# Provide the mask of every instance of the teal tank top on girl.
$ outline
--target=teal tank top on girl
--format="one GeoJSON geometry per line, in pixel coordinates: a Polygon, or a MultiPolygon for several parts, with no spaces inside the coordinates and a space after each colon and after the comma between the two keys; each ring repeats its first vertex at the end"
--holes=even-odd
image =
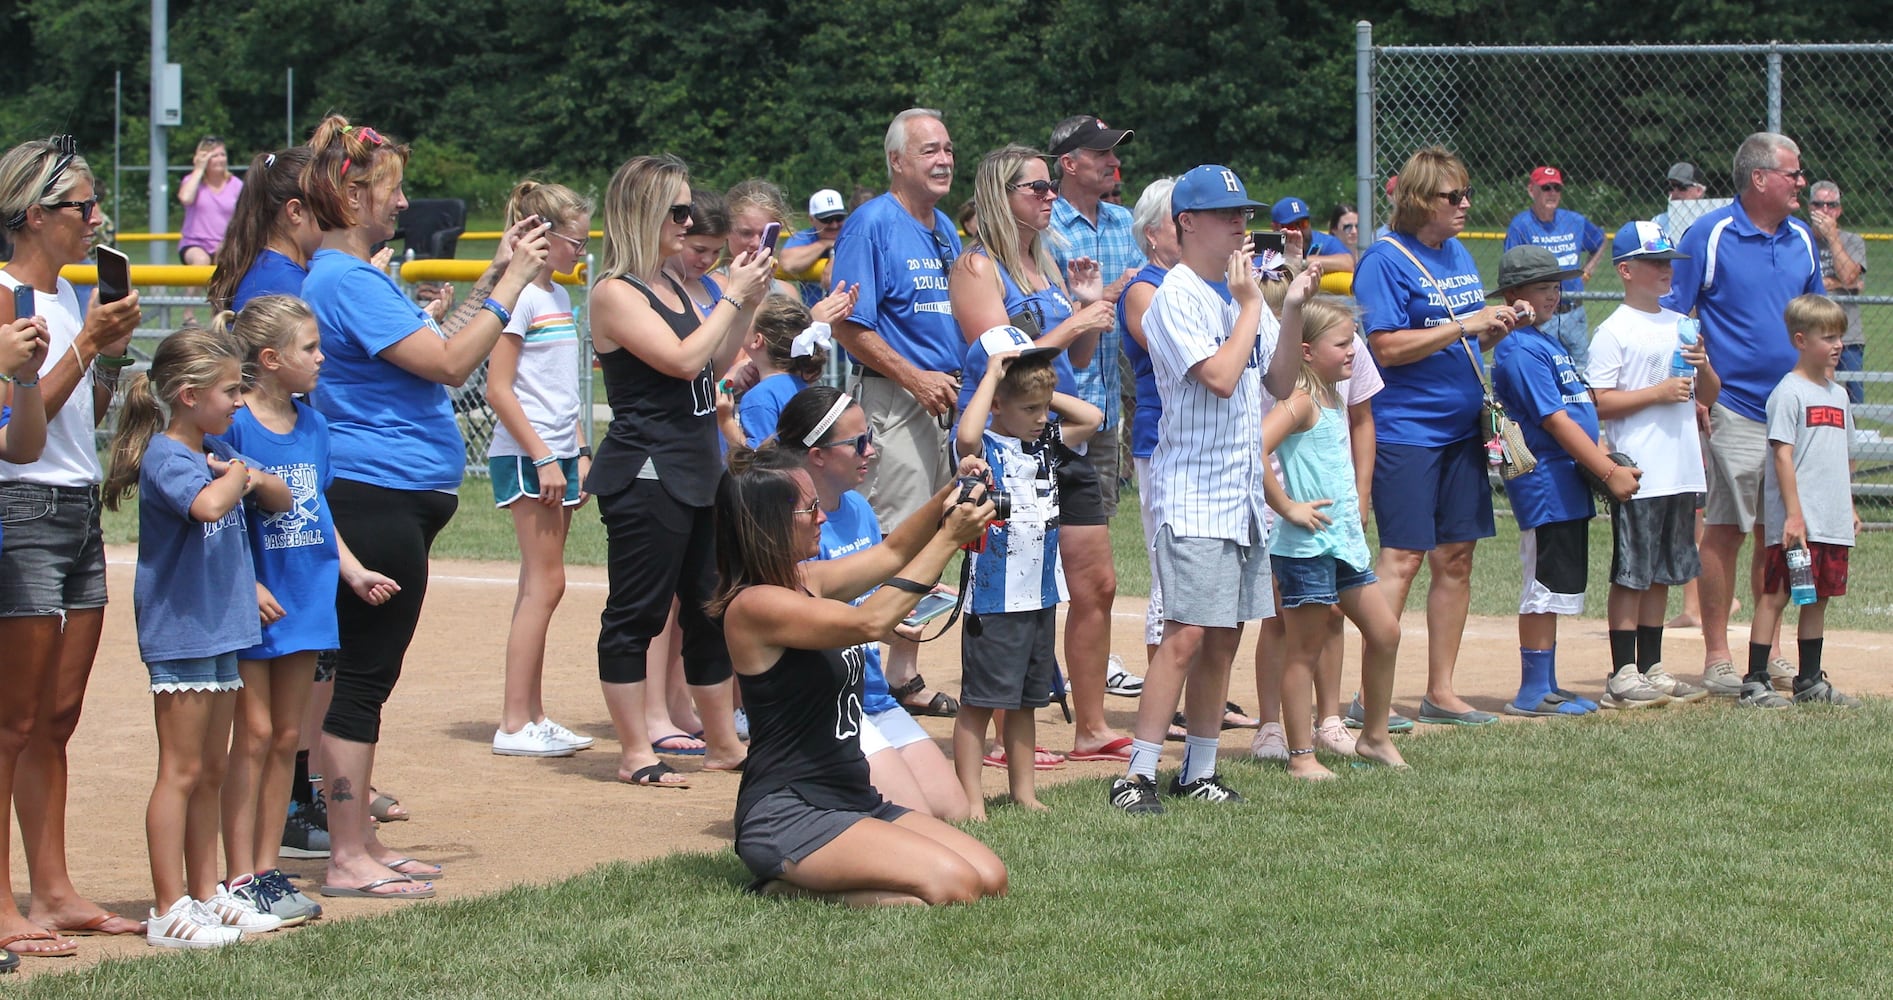
{"type": "Polygon", "coordinates": [[[1321,509],[1332,522],[1314,533],[1277,516],[1270,546],[1271,554],[1295,559],[1329,555],[1361,571],[1372,567],[1361,521],[1351,453],[1345,429],[1345,414],[1341,407],[1318,407],[1319,417],[1313,429],[1289,435],[1277,449],[1285,492],[1296,501],[1331,499],[1333,503],[1321,509]]]}

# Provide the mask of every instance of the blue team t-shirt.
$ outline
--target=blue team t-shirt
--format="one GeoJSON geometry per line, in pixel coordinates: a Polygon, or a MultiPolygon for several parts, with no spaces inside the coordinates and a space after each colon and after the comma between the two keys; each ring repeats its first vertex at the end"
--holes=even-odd
{"type": "Polygon", "coordinates": [[[775,435],[780,412],[789,400],[808,385],[801,378],[789,373],[783,372],[769,376],[745,392],[738,406],[738,415],[748,447],[754,448],[763,440],[775,435]]]}
{"type": "Polygon", "coordinates": [[[889,192],[874,198],[848,217],[838,238],[830,271],[833,279],[859,288],[859,298],[849,321],[875,331],[900,356],[921,370],[948,372],[959,369],[965,345],[949,305],[947,277],[952,263],[962,252],[959,237],[948,217],[936,208],[931,230],[917,222],[889,192]]]}
{"type": "MultiPolygon", "coordinates": [[[[1474,258],[1457,239],[1447,239],[1437,250],[1408,235],[1395,233],[1388,236],[1408,249],[1439,282],[1439,290],[1396,248],[1378,240],[1361,255],[1353,283],[1354,295],[1361,307],[1370,349],[1375,335],[1387,331],[1418,329],[1453,323],[1449,310],[1463,318],[1479,311],[1486,295],[1474,258]]],[[[1390,365],[1377,358],[1386,387],[1374,400],[1373,415],[1379,443],[1438,448],[1479,436],[1478,415],[1483,405],[1483,388],[1462,343],[1470,346],[1474,357],[1480,357],[1477,336],[1470,335],[1406,365],[1390,365]]]]}
{"type": "MultiPolygon", "coordinates": [[[[141,658],[147,663],[218,656],[250,648],[261,640],[253,571],[246,534],[245,504],[239,503],[215,523],[207,524],[192,518],[189,509],[200,492],[214,481],[206,457],[163,434],[153,436],[141,461],[139,488],[139,538],[134,590],[134,609],[141,658]]],[[[208,437],[205,442],[208,452],[226,460],[240,454],[223,442],[208,437]]]]}
{"type": "MultiPolygon", "coordinates": [[[[1562,269],[1580,268],[1585,255],[1595,253],[1604,243],[1602,229],[1578,213],[1558,208],[1550,222],[1541,222],[1529,209],[1520,213],[1511,220],[1503,245],[1504,250],[1521,245],[1539,246],[1552,253],[1562,269]]],[[[1564,280],[1562,287],[1565,292],[1583,291],[1584,283],[1580,276],[1564,280]]]]}
{"type": "Polygon", "coordinates": [[[317,317],[325,361],[320,382],[311,401],[328,420],[333,470],[336,477],[398,490],[451,490],[459,487],[467,460],[446,387],[410,373],[379,355],[423,327],[446,339],[435,320],[403,295],[390,277],[363,260],[340,251],[325,248],[314,255],[302,295],[317,317]]]}
{"type": "Polygon", "coordinates": [[[1534,327],[1520,327],[1501,341],[1494,350],[1494,392],[1506,408],[1509,416],[1519,423],[1526,441],[1538,461],[1534,470],[1504,483],[1519,527],[1528,529],[1551,523],[1590,518],[1595,512],[1590,491],[1573,459],[1541,425],[1547,417],[1562,410],[1595,442],[1599,436],[1598,416],[1587,387],[1563,343],[1534,327]]]}
{"type": "MultiPolygon", "coordinates": [[[[1039,327],[1035,340],[1071,317],[1074,308],[1067,296],[1055,286],[1027,295],[1005,270],[994,262],[993,266],[1000,276],[1004,290],[1004,305],[1009,317],[1023,312],[1028,313],[1039,327]]],[[[957,406],[960,411],[964,411],[974,395],[989,366],[989,358],[984,348],[977,341],[967,347],[961,365],[961,386],[957,406]]],[[[1051,361],[1057,380],[1055,391],[1078,397],[1079,390],[1074,369],[1066,351],[1061,350],[1051,361]]]]}
{"type": "MultiPolygon", "coordinates": [[[[878,545],[883,538],[876,516],[867,500],[854,490],[843,492],[838,509],[827,513],[827,518],[821,527],[820,553],[816,559],[836,559],[878,545]]],[[[900,707],[891,694],[882,669],[880,643],[866,643],[852,648],[864,658],[864,678],[863,711],[871,716],[900,707]]],[[[853,601],[857,605],[872,594],[871,590],[853,601]]]]}
{"type": "Polygon", "coordinates": [[[1303,252],[1309,256],[1344,255],[1351,255],[1351,249],[1339,239],[1327,233],[1319,231],[1310,231],[1309,247],[1303,252]]]}
{"type": "Polygon", "coordinates": [[[265,294],[285,294],[300,297],[309,270],[283,254],[267,248],[260,253],[241,279],[233,297],[232,308],[239,311],[253,299],[265,294]]]}
{"type": "MultiPolygon", "coordinates": [[[[798,281],[797,286],[804,305],[812,309],[828,293],[820,281],[798,281]]],[[[794,232],[782,242],[782,249],[811,245],[817,242],[819,238],[818,229],[808,228],[794,232]]],[[[832,257],[833,247],[826,256],[832,257]]]]}
{"type": "Polygon", "coordinates": [[[1817,246],[1807,224],[1790,216],[1770,235],[1755,226],[1738,200],[1698,218],[1684,234],[1678,249],[1690,257],[1674,261],[1672,291],[1660,301],[1663,307],[1686,315],[1695,309],[1723,386],[1717,401],[1748,420],[1765,423],[1767,397],[1796,363],[1797,355],[1782,320],[1787,302],[1802,293],[1823,293],[1817,246]]]}
{"type": "Polygon", "coordinates": [[[1127,285],[1117,302],[1119,326],[1127,332],[1122,343],[1123,354],[1131,366],[1135,385],[1135,411],[1132,422],[1131,444],[1133,458],[1150,458],[1154,453],[1162,411],[1162,402],[1157,386],[1153,363],[1147,350],[1130,335],[1125,311],[1130,286],[1141,282],[1159,288],[1168,269],[1154,263],[1147,263],[1127,285]]]}
{"type": "Polygon", "coordinates": [[[289,488],[293,505],[285,512],[248,511],[249,545],[257,580],[269,590],[285,611],[284,617],[262,629],[261,643],[240,653],[241,660],[264,660],[299,652],[328,650],[339,647],[336,599],[339,576],[339,547],[334,523],[325,494],[333,478],[329,457],[329,433],[324,416],[301,401],[296,401],[296,425],[288,434],[279,434],[264,426],[248,408],[237,411],[229,431],[215,438],[254,460],[257,468],[282,478],[289,488]]]}

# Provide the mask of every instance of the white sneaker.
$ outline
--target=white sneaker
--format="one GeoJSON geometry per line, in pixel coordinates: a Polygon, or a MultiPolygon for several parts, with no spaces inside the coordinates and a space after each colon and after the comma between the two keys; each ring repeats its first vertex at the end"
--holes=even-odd
{"type": "Polygon", "coordinates": [[[563,757],[575,754],[578,748],[554,738],[541,724],[529,722],[516,732],[509,733],[501,729],[496,729],[491,751],[497,755],[539,757],[563,757]]]}
{"type": "Polygon", "coordinates": [[[233,927],[244,933],[264,933],[278,930],[283,924],[282,918],[262,911],[250,900],[234,892],[226,885],[219,885],[217,891],[210,899],[199,904],[226,927],[233,927]]]}
{"type": "Polygon", "coordinates": [[[1356,756],[1356,739],[1347,729],[1339,716],[1329,716],[1321,721],[1315,732],[1316,747],[1341,756],[1356,756]]]}
{"type": "Polygon", "coordinates": [[[1106,692],[1110,694],[1125,697],[1140,697],[1144,686],[1144,678],[1128,671],[1121,657],[1113,653],[1108,656],[1106,692]]]}
{"type": "Polygon", "coordinates": [[[750,741],[750,730],[749,721],[746,710],[742,708],[736,708],[733,714],[733,721],[735,733],[739,740],[746,742],[750,741]]]}
{"type": "Polygon", "coordinates": [[[1252,742],[1251,749],[1252,756],[1260,760],[1276,760],[1284,762],[1289,761],[1289,752],[1284,730],[1281,724],[1276,722],[1268,722],[1262,724],[1252,742]]]}
{"type": "Polygon", "coordinates": [[[575,750],[589,749],[595,742],[593,736],[572,731],[547,716],[538,723],[542,732],[551,739],[571,747],[575,750]]]}
{"type": "Polygon", "coordinates": [[[223,925],[221,921],[189,895],[178,898],[162,915],[155,908],[150,911],[147,924],[146,939],[149,946],[194,949],[219,947],[235,943],[241,939],[242,931],[236,927],[223,925]]]}
{"type": "Polygon", "coordinates": [[[1599,700],[1600,706],[1605,709],[1632,709],[1661,706],[1670,702],[1671,697],[1651,684],[1634,663],[1622,665],[1607,682],[1605,692],[1599,700]]]}
{"type": "Polygon", "coordinates": [[[1705,689],[1673,677],[1659,663],[1653,666],[1644,676],[1647,683],[1657,690],[1669,696],[1674,701],[1682,703],[1694,702],[1709,696],[1709,692],[1705,689]]]}

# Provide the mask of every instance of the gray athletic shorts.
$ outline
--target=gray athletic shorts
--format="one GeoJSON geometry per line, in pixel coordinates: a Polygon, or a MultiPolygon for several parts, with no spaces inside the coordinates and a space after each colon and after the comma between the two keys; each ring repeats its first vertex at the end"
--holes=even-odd
{"type": "Polygon", "coordinates": [[[830,809],[814,806],[792,789],[785,788],[767,795],[750,808],[736,834],[736,853],[757,879],[751,889],[760,889],[761,884],[780,876],[787,862],[800,862],[835,839],[856,823],[868,818],[891,822],[910,812],[907,808],[885,801],[869,811],[830,809]]]}
{"type": "Polygon", "coordinates": [[[1035,611],[969,615],[962,627],[962,705],[991,709],[1041,708],[1049,704],[1053,677],[1056,668],[1055,649],[1057,622],[1055,606],[1035,611]]]}
{"type": "Polygon", "coordinates": [[[31,617],[55,615],[62,611],[101,608],[107,603],[106,565],[100,520],[101,502],[98,487],[57,487],[14,481],[0,483],[0,617],[31,617]]]}
{"type": "Polygon", "coordinates": [[[1235,628],[1247,621],[1274,617],[1275,603],[1269,572],[1270,561],[1265,538],[1252,538],[1250,545],[1239,545],[1227,539],[1175,536],[1169,525],[1160,526],[1152,551],[1152,563],[1162,582],[1163,620],[1206,627],[1235,628]]]}
{"type": "Polygon", "coordinates": [[[1711,409],[1707,456],[1707,500],[1704,510],[1706,524],[1738,526],[1744,534],[1753,531],[1761,516],[1764,468],[1769,452],[1765,423],[1745,418],[1717,402],[1711,409]]]}
{"type": "Polygon", "coordinates": [[[1613,548],[1610,578],[1611,584],[1639,591],[1647,590],[1653,585],[1682,586],[1701,574],[1700,556],[1694,533],[1699,494],[1684,493],[1661,497],[1635,498],[1614,507],[1612,515],[1613,548]]]}

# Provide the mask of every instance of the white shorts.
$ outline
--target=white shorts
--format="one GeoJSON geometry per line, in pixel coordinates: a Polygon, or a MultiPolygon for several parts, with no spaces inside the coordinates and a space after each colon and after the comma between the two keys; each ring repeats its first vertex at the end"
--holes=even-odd
{"type": "Polygon", "coordinates": [[[894,749],[901,749],[912,744],[931,739],[930,735],[905,708],[897,706],[884,712],[863,717],[867,721],[871,721],[883,740],[894,749]]]}
{"type": "Polygon", "coordinates": [[[871,719],[864,715],[861,721],[859,740],[860,747],[864,759],[869,758],[885,750],[892,749],[892,746],[871,719]]]}

